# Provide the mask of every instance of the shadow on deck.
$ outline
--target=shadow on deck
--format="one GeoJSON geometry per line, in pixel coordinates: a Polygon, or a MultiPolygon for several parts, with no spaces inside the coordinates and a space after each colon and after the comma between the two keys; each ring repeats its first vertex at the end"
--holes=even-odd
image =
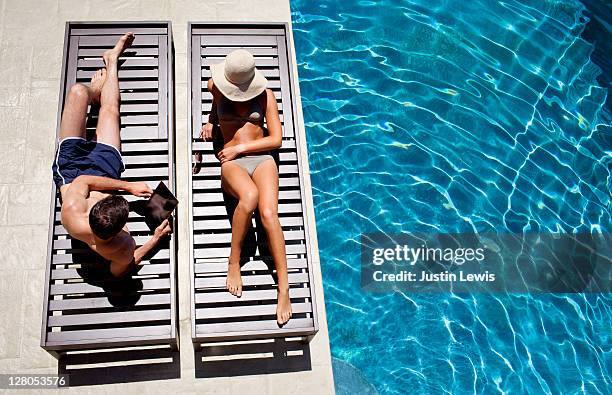
{"type": "Polygon", "coordinates": [[[301,338],[277,338],[273,339],[237,342],[207,343],[197,347],[194,354],[195,364],[195,378],[225,377],[249,375],[307,371],[312,369],[309,345],[303,342],[301,338]]]}
{"type": "Polygon", "coordinates": [[[171,350],[169,346],[151,346],[151,348],[115,349],[88,351],[76,351],[63,354],[59,360],[58,374],[69,374],[69,386],[76,386],[107,384],[162,380],[180,378],[180,359],[179,352],[171,350]]]}

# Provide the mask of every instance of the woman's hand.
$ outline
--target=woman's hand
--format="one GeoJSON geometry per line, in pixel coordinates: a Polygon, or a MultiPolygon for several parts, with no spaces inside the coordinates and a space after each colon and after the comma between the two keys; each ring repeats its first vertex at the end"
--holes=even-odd
{"type": "Polygon", "coordinates": [[[133,195],[135,196],[147,198],[150,197],[153,192],[153,190],[146,183],[142,182],[130,182],[127,191],[133,195]]]}
{"type": "Polygon", "coordinates": [[[210,141],[212,140],[213,130],[213,124],[211,123],[207,123],[203,125],[202,126],[200,136],[205,141],[210,141]]]}
{"type": "Polygon", "coordinates": [[[222,164],[228,161],[230,161],[234,159],[243,152],[243,147],[241,144],[237,144],[239,145],[236,145],[225,148],[219,152],[217,156],[221,163],[222,164]]]}

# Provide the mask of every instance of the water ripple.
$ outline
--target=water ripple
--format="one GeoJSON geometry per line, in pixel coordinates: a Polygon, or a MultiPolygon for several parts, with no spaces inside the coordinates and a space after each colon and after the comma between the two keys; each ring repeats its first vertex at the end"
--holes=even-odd
{"type": "MultiPolygon", "coordinates": [[[[292,17],[307,138],[332,353],[343,369],[358,369],[357,382],[369,381],[381,393],[599,393],[610,393],[612,357],[612,298],[610,294],[537,295],[417,295],[402,293],[374,295],[360,293],[360,235],[364,232],[610,232],[612,228],[612,126],[604,104],[608,92],[596,82],[601,70],[589,60],[593,47],[579,37],[588,20],[580,3],[572,0],[471,1],[447,0],[313,2],[305,0],[292,0],[292,17]]],[[[340,390],[351,392],[344,382],[340,390]]]]}

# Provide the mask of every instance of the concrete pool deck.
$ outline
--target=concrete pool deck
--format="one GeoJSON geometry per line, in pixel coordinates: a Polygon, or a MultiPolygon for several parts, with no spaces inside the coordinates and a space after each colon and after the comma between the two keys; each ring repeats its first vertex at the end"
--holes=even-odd
{"type": "MultiPolygon", "coordinates": [[[[39,374],[57,374],[59,362],[40,347],[40,331],[44,285],[51,183],[51,165],[53,157],[65,21],[167,20],[172,22],[175,53],[177,188],[179,201],[187,202],[189,169],[187,137],[188,107],[187,21],[290,22],[289,0],[234,0],[212,1],[182,0],[85,1],[65,0],[1,0],[0,26],[0,155],[2,159],[0,171],[0,301],[3,311],[0,327],[0,373],[39,374]]],[[[321,275],[317,250],[316,235],[312,234],[315,283],[320,329],[306,349],[307,364],[285,373],[271,373],[263,367],[260,373],[199,378],[197,362],[191,344],[190,322],[189,259],[190,238],[187,226],[181,226],[177,232],[179,242],[178,267],[180,350],[175,362],[178,378],[164,379],[122,378],[115,384],[110,376],[105,381],[112,383],[51,390],[45,392],[112,393],[181,393],[250,394],[303,393],[326,394],[334,391],[321,275]]],[[[187,225],[188,204],[179,205],[178,218],[180,224],[187,225]]],[[[306,180],[307,201],[312,203],[310,180],[306,180]]],[[[305,131],[300,107],[298,104],[298,120],[301,130],[305,131]]],[[[301,162],[308,166],[307,154],[304,150],[301,162]]],[[[277,352],[271,352],[270,361],[278,358],[277,352]]],[[[20,393],[40,393],[35,390],[24,390],[20,393]]],[[[310,206],[306,212],[313,217],[313,210],[310,206]]]]}

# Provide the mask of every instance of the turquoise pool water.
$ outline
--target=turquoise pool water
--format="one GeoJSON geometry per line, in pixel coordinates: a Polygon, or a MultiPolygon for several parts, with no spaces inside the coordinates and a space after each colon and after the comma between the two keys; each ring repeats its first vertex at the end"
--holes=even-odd
{"type": "Polygon", "coordinates": [[[610,115],[604,106],[607,90],[596,81],[602,70],[589,60],[593,46],[579,37],[589,21],[579,1],[437,1],[327,1],[291,0],[292,16],[309,153],[331,345],[339,393],[521,393],[612,393],[612,294],[491,295],[407,294],[370,295],[360,292],[359,237],[362,232],[611,232],[612,134],[610,115]]]}

